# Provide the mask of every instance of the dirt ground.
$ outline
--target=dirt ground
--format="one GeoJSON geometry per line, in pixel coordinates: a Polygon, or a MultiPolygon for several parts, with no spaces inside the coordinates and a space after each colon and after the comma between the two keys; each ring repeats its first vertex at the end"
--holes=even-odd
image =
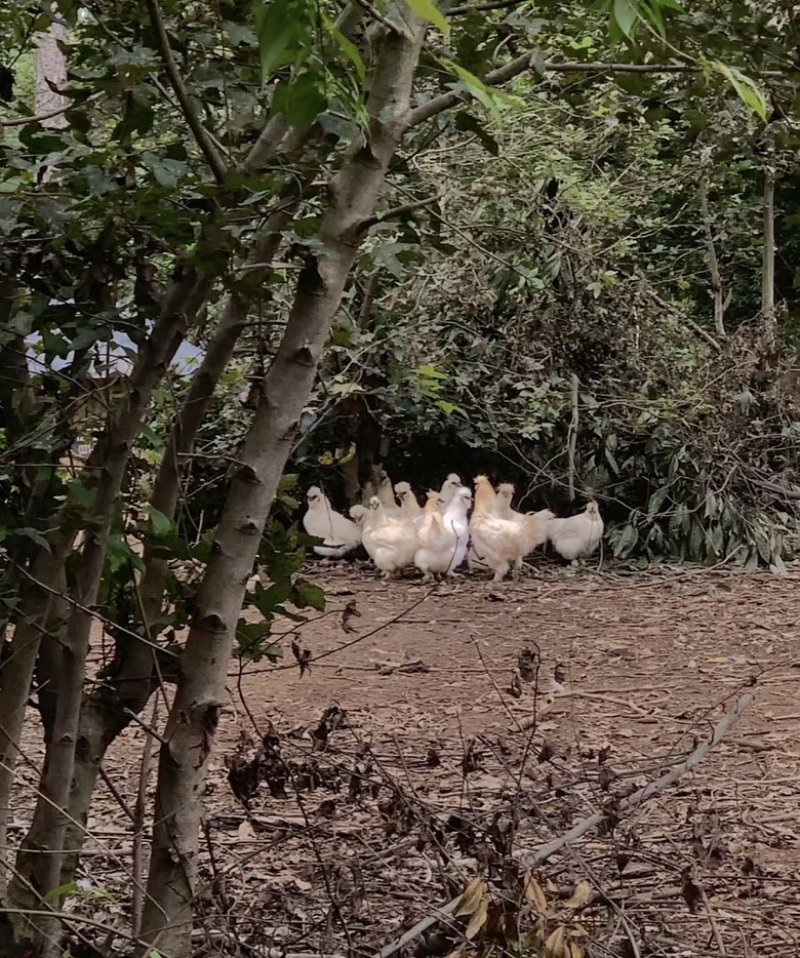
{"type": "MultiPolygon", "coordinates": [[[[202,867],[206,881],[196,953],[251,956],[372,955],[483,874],[490,904],[480,915],[478,940],[503,946],[535,925],[535,905],[519,906],[525,856],[601,808],[612,820],[534,870],[548,905],[545,934],[573,942],[590,955],[800,956],[800,705],[798,701],[800,570],[786,576],[672,569],[646,574],[603,574],[543,567],[518,585],[467,578],[432,589],[417,579],[386,584],[367,571],[316,566],[308,574],[326,589],[329,607],[293,633],[312,654],[312,668],[302,677],[286,640],[282,664],[231,665],[229,706],[224,711],[211,768],[202,867]],[[633,811],[617,811],[620,799],[663,774],[694,748],[745,691],[756,699],[742,720],[695,770],[633,811]],[[257,786],[246,810],[233,793],[225,761],[239,754],[240,765],[257,757],[258,738],[269,731],[257,786]],[[580,880],[588,881],[594,897],[587,907],[569,908],[568,900],[580,880]],[[353,600],[360,614],[351,633],[342,628],[342,610],[353,600]]],[[[132,833],[129,818],[103,785],[82,873],[90,914],[112,921],[130,909],[132,833]],[[93,895],[96,888],[113,893],[111,901],[93,895]]],[[[135,800],[143,731],[133,727],[113,746],[105,766],[109,779],[129,803],[135,800]]],[[[456,949],[468,917],[446,921],[407,946],[405,954],[444,955],[456,949]]],[[[29,822],[33,768],[21,769],[15,835],[29,822]]],[[[25,751],[36,762],[42,748],[30,726],[25,751]]],[[[242,795],[247,773],[240,769],[237,787],[242,795]]]]}

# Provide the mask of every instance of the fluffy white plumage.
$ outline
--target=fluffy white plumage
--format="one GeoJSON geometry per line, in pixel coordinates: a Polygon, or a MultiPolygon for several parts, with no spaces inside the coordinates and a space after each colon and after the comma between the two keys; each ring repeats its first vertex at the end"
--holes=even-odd
{"type": "Polygon", "coordinates": [[[369,505],[369,514],[364,520],[362,538],[364,546],[377,567],[381,570],[385,578],[390,578],[392,574],[412,564],[417,546],[417,524],[408,518],[390,516],[377,496],[372,496],[369,505]]]}
{"type": "Polygon", "coordinates": [[[428,581],[436,575],[450,575],[461,565],[466,555],[469,542],[469,525],[468,514],[472,499],[471,491],[463,486],[458,488],[444,512],[440,512],[440,493],[429,492],[423,519],[418,532],[418,545],[413,562],[424,574],[424,581],[428,581]]]}
{"type": "Polygon", "coordinates": [[[361,542],[361,531],[358,525],[334,510],[327,498],[319,487],[313,486],[308,489],[307,496],[308,509],[303,518],[303,527],[308,534],[323,540],[322,544],[313,547],[317,554],[331,558],[338,558],[355,550],[361,542]]]}
{"type": "Polygon", "coordinates": [[[603,535],[604,525],[596,502],[590,501],[582,513],[566,518],[554,518],[548,522],[548,537],[556,550],[562,557],[573,562],[579,558],[591,555],[597,548],[603,535]]]}
{"type": "Polygon", "coordinates": [[[518,578],[521,571],[523,558],[538,545],[543,544],[548,539],[548,529],[552,514],[546,509],[540,513],[524,514],[513,511],[510,506],[509,488],[513,495],[513,486],[506,484],[503,504],[485,476],[480,476],[475,479],[476,488],[475,507],[470,524],[470,531],[476,556],[494,570],[494,581],[501,581],[513,564],[513,578],[518,578]],[[507,518],[500,514],[501,509],[511,518],[507,518]]]}
{"type": "Polygon", "coordinates": [[[362,497],[362,504],[368,508],[372,497],[377,496],[389,515],[397,515],[400,511],[394,494],[392,482],[383,467],[379,465],[372,465],[371,470],[371,476],[365,485],[362,497]]]}
{"type": "Polygon", "coordinates": [[[549,521],[556,518],[554,513],[547,509],[534,512],[522,513],[513,509],[511,504],[515,490],[514,484],[504,483],[498,486],[495,502],[495,511],[500,518],[518,521],[524,525],[528,534],[528,543],[527,554],[537,547],[546,543],[549,537],[549,521]]]}
{"type": "Polygon", "coordinates": [[[403,517],[413,519],[422,515],[423,511],[418,502],[408,482],[402,481],[395,484],[394,490],[400,502],[400,513],[403,517]]]}
{"type": "Polygon", "coordinates": [[[439,494],[444,508],[450,503],[457,489],[464,488],[458,475],[450,472],[443,483],[439,494]]]}

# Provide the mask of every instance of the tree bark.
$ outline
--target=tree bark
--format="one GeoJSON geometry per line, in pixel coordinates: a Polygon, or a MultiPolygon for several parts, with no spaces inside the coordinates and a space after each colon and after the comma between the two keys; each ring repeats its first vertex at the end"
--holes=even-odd
{"type": "MultiPolygon", "coordinates": [[[[48,677],[58,692],[33,821],[17,855],[15,874],[8,887],[7,904],[12,909],[41,909],[44,897],[59,886],[77,730],[92,615],[102,576],[108,535],[132,443],[135,438],[154,389],[162,379],[187,329],[209,290],[211,281],[198,271],[189,269],[186,278],[175,284],[130,377],[126,394],[116,407],[111,423],[92,451],[82,475],[83,485],[95,492],[94,511],[100,524],[88,533],[65,634],[57,639],[57,667],[48,677]]],[[[15,631],[10,651],[24,650],[17,669],[19,685],[5,687],[0,707],[0,762],[15,761],[33,669],[43,632],[39,619],[43,602],[49,610],[53,596],[63,592],[66,561],[75,538],[68,508],[52,520],[53,533],[49,536],[50,552],[40,561],[44,576],[27,591],[28,600],[15,631]]],[[[56,921],[44,916],[24,918],[18,915],[13,922],[17,939],[30,940],[32,952],[54,953],[59,941],[56,921]]],[[[13,775],[6,772],[0,782],[0,807],[7,804],[13,775]]],[[[48,907],[58,906],[58,902],[47,901],[48,907]]]]}
{"type": "Polygon", "coordinates": [[[725,298],[718,258],[714,239],[713,224],[709,206],[707,182],[703,181],[700,188],[700,203],[708,257],[712,291],[714,303],[714,321],[716,333],[720,339],[724,339],[726,335],[724,316],[730,301],[730,295],[725,298]]]}
{"type": "Polygon", "coordinates": [[[761,307],[763,316],[768,319],[773,316],[775,304],[775,257],[776,253],[775,236],[775,214],[774,210],[775,188],[775,177],[773,172],[767,168],[764,179],[763,208],[762,276],[761,295],[761,307]]]}
{"type": "Polygon", "coordinates": [[[331,180],[329,203],[320,226],[318,251],[302,271],[286,330],[262,389],[258,407],[240,457],[242,465],[229,491],[211,558],[197,596],[197,606],[182,661],[182,671],[160,751],[152,852],[141,936],[150,946],[177,958],[191,956],[192,906],[196,877],[202,786],[224,696],[226,674],[245,588],[256,557],[262,532],[296,433],[299,419],[313,384],[326,341],[367,222],[374,211],[391,160],[408,122],[410,94],[426,28],[403,2],[404,31],[387,35],[378,58],[367,105],[370,121],[369,142],[351,157],[331,180]]]}
{"type": "MultiPolygon", "coordinates": [[[[138,641],[129,635],[120,636],[114,670],[84,701],[80,715],[73,780],[70,798],[70,815],[60,885],[73,880],[85,836],[85,826],[94,790],[105,753],[115,739],[145,707],[157,685],[154,644],[160,632],[165,588],[169,573],[168,560],[154,555],[151,544],[146,542],[143,556],[145,571],[139,587],[141,630],[148,642],[138,641]]],[[[167,517],[175,518],[186,455],[191,452],[215,390],[245,326],[251,306],[250,299],[235,291],[230,294],[218,326],[195,376],[161,462],[151,497],[152,506],[167,517]]],[[[268,219],[262,237],[256,242],[248,261],[250,265],[269,264],[281,243],[282,233],[291,220],[299,199],[284,201],[268,219]]],[[[268,265],[257,274],[262,282],[270,272],[268,265]]]]}

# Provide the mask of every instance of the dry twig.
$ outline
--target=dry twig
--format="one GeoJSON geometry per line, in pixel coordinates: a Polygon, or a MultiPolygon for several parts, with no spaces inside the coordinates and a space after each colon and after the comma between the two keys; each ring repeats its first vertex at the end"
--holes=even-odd
{"type": "MultiPolygon", "coordinates": [[[[621,800],[616,807],[617,812],[631,811],[674,784],[688,772],[698,765],[740,719],[752,702],[752,695],[747,694],[740,697],[733,708],[717,723],[710,738],[703,742],[681,762],[660,778],[648,784],[627,798],[621,800]]],[[[521,864],[528,869],[537,867],[561,849],[570,845],[606,820],[607,813],[600,811],[584,819],[563,835],[541,846],[531,855],[519,855],[521,864]]],[[[416,939],[442,918],[453,915],[461,900],[460,894],[432,914],[425,917],[412,928],[379,951],[375,958],[388,958],[416,939]]]]}

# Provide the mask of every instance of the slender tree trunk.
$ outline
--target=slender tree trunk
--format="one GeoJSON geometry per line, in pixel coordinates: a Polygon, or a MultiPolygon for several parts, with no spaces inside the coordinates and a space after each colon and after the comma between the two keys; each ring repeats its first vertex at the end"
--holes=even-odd
{"type": "Polygon", "coordinates": [[[287,327],[264,384],[255,417],[241,454],[242,463],[227,498],[210,561],[196,599],[197,607],[182,661],[182,672],[160,750],[153,842],[141,937],[151,946],[176,958],[189,958],[192,952],[191,938],[202,790],[209,756],[224,697],[225,679],[246,583],[251,573],[261,537],[335,315],[366,224],[375,209],[390,162],[407,124],[413,79],[424,36],[424,26],[404,3],[399,4],[404,21],[403,33],[387,33],[377,62],[367,106],[370,117],[370,141],[348,160],[330,183],[330,201],[321,223],[315,255],[302,271],[287,327]]]}
{"type": "Polygon", "coordinates": [[[711,286],[714,303],[714,323],[717,336],[723,340],[726,336],[726,330],[724,320],[724,316],[731,299],[731,292],[725,297],[714,237],[713,222],[710,212],[708,197],[708,187],[705,180],[701,183],[700,192],[700,202],[711,281],[711,286]]]}
{"type": "Polygon", "coordinates": [[[59,91],[66,88],[67,80],[67,64],[59,45],[67,38],[68,32],[66,25],[59,20],[54,20],[46,33],[41,34],[37,46],[37,56],[35,90],[35,106],[37,115],[47,117],[42,120],[42,125],[51,129],[65,128],[68,124],[64,113],[57,113],[54,117],[47,114],[63,110],[68,106],[68,100],[59,91]]]}
{"type": "MultiPolygon", "coordinates": [[[[161,628],[164,593],[169,574],[168,560],[153,555],[151,543],[145,543],[144,559],[145,571],[139,588],[141,632],[149,642],[138,641],[128,634],[119,638],[115,670],[85,699],[80,715],[73,781],[70,798],[70,818],[60,885],[72,881],[85,837],[85,825],[98,775],[107,749],[116,738],[145,707],[157,684],[154,644],[161,628]]],[[[151,497],[152,506],[167,517],[175,518],[186,455],[191,452],[218,383],[229,362],[246,322],[251,306],[250,299],[233,292],[228,298],[222,317],[195,376],[162,460],[151,497]]],[[[252,265],[271,263],[280,244],[283,230],[290,222],[298,201],[294,199],[285,202],[268,218],[263,236],[255,245],[248,262],[252,265]]],[[[267,266],[258,276],[263,281],[270,271],[267,266]]]]}
{"type": "MultiPolygon", "coordinates": [[[[164,376],[189,323],[204,300],[211,283],[203,274],[190,269],[185,279],[174,286],[129,379],[126,395],[118,402],[113,419],[89,457],[82,477],[85,488],[94,491],[94,513],[103,521],[88,533],[67,628],[57,644],[57,669],[48,677],[58,692],[33,821],[17,855],[15,874],[8,888],[8,906],[12,909],[40,909],[47,894],[59,887],[78,722],[92,617],[91,608],[96,600],[103,570],[107,540],[128,458],[129,448],[136,436],[153,391],[164,376]]],[[[76,534],[69,531],[69,510],[54,518],[49,560],[42,559],[47,574],[42,578],[43,589],[29,589],[29,603],[16,628],[11,651],[25,649],[17,687],[10,686],[0,702],[0,761],[16,758],[33,665],[38,654],[42,629],[40,616],[43,599],[48,604],[63,590],[64,566],[76,534]]],[[[17,939],[30,940],[32,953],[55,954],[59,937],[57,924],[48,917],[24,918],[19,915],[12,918],[17,939]]],[[[0,783],[0,807],[7,802],[12,778],[8,773],[0,783]]],[[[59,903],[47,900],[46,904],[56,908],[59,903]]]]}
{"type": "Polygon", "coordinates": [[[775,174],[768,168],[765,172],[763,199],[763,230],[762,263],[761,307],[763,316],[767,319],[771,319],[774,312],[775,302],[775,258],[776,254],[775,235],[775,213],[774,209],[775,191],[775,174]]]}

